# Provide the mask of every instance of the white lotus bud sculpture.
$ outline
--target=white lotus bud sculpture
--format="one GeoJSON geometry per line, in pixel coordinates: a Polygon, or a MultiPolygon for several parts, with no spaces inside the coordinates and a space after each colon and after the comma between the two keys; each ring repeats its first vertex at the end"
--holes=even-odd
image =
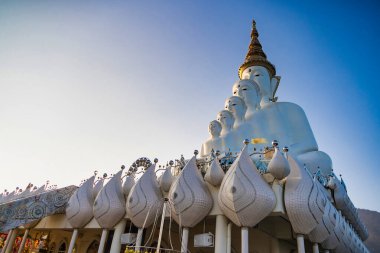
{"type": "Polygon", "coordinates": [[[338,244],[339,243],[338,238],[335,232],[335,229],[337,221],[336,215],[337,217],[337,211],[333,205],[329,202],[328,202],[326,206],[328,210],[325,211],[323,218],[323,220],[329,232],[329,236],[323,241],[321,245],[324,249],[331,250],[336,248],[338,244]]]}
{"type": "Polygon", "coordinates": [[[273,156],[271,160],[268,165],[268,172],[272,174],[276,179],[281,180],[289,175],[290,171],[290,167],[288,162],[284,155],[280,152],[278,147],[276,145],[275,150],[273,156]]]}
{"type": "Polygon", "coordinates": [[[317,196],[316,201],[318,208],[315,212],[316,214],[317,212],[317,217],[318,217],[322,216],[320,220],[318,220],[318,224],[311,232],[308,236],[309,236],[310,241],[318,243],[321,243],[327,239],[329,235],[331,230],[333,230],[333,227],[331,223],[328,218],[328,213],[329,209],[327,196],[325,192],[325,189],[323,189],[321,184],[317,181],[315,179],[314,184],[317,189],[317,196]]]}
{"type": "Polygon", "coordinates": [[[130,191],[127,200],[126,209],[127,207],[127,213],[134,225],[140,228],[145,228],[151,226],[153,223],[157,212],[160,211],[164,201],[162,194],[160,190],[155,172],[155,164],[152,164],[144,173],[135,184],[130,191]]]}
{"type": "Polygon", "coordinates": [[[218,196],[218,202],[222,211],[232,222],[241,227],[250,227],[254,226],[271,213],[275,206],[276,202],[275,194],[259,173],[256,167],[247,152],[247,147],[246,145],[242,151],[227,172],[222,182],[218,196]]]}
{"type": "Polygon", "coordinates": [[[194,156],[185,166],[173,183],[170,189],[168,197],[170,206],[172,210],[172,216],[177,223],[184,227],[193,227],[206,217],[211,210],[213,205],[213,199],[203,179],[201,174],[198,170],[196,163],[196,157],[194,156]]]}
{"type": "Polygon", "coordinates": [[[207,182],[216,187],[220,185],[225,175],[224,171],[223,170],[220,165],[219,161],[216,157],[211,163],[211,164],[206,173],[204,178],[206,182],[207,182]]]}
{"type": "Polygon", "coordinates": [[[127,175],[123,184],[122,189],[123,187],[123,192],[126,198],[128,197],[129,193],[133,187],[133,186],[135,183],[135,179],[133,175],[127,175]]]}
{"type": "Polygon", "coordinates": [[[95,199],[99,193],[100,191],[103,187],[104,182],[104,178],[99,178],[99,180],[95,182],[94,188],[93,191],[93,198],[95,199]]]}
{"type": "Polygon", "coordinates": [[[73,228],[82,228],[92,219],[93,215],[93,207],[94,201],[93,192],[94,188],[93,187],[95,176],[92,177],[85,181],[74,193],[70,198],[68,202],[66,209],[66,216],[69,222],[73,228]]]}
{"type": "Polygon", "coordinates": [[[165,192],[169,192],[171,186],[174,180],[174,176],[172,174],[171,170],[171,166],[168,166],[163,174],[160,179],[160,185],[161,189],[165,192]]]}
{"type": "Polygon", "coordinates": [[[339,243],[336,249],[335,247],[335,252],[340,253],[344,253],[349,252],[346,247],[345,234],[346,230],[345,229],[345,221],[343,216],[342,216],[339,211],[337,214],[337,223],[336,232],[338,236],[339,242],[339,243]]]}
{"type": "Polygon", "coordinates": [[[303,168],[290,156],[287,157],[291,168],[291,171],[287,179],[285,187],[284,200],[285,205],[289,219],[295,233],[305,235],[310,233],[318,224],[318,220],[321,220],[322,215],[315,216],[319,209],[316,201],[318,192],[313,180],[305,168],[303,168]]]}
{"type": "Polygon", "coordinates": [[[95,218],[101,227],[107,229],[111,229],[124,217],[125,213],[125,199],[122,191],[121,176],[122,170],[121,170],[111,178],[108,182],[100,191],[95,200],[93,210],[95,218]]]}

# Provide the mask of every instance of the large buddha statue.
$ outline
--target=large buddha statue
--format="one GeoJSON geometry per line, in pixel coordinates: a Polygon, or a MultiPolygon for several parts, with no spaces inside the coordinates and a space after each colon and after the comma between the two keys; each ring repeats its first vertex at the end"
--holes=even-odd
{"type": "Polygon", "coordinates": [[[201,156],[205,156],[211,153],[212,150],[217,151],[217,150],[221,150],[222,146],[222,140],[220,136],[222,130],[222,126],[220,122],[216,120],[214,120],[209,123],[209,128],[208,128],[210,135],[210,136],[202,146],[201,151],[201,156]]]}
{"type": "Polygon", "coordinates": [[[247,105],[258,103],[253,93],[255,84],[259,86],[260,106],[256,111],[252,110],[247,119],[258,131],[262,136],[256,136],[265,138],[269,141],[275,139],[279,141],[281,145],[289,147],[289,152],[310,169],[314,174],[319,168],[323,174],[328,174],[331,170],[331,160],[328,155],[322,152],[318,151],[318,147],[312,131],[306,116],[302,108],[294,103],[286,102],[276,102],[274,97],[280,77],[276,77],[276,71],[274,66],[268,61],[260,43],[258,39],[258,34],[255,21],[253,21],[250,46],[245,60],[239,69],[239,76],[242,80],[235,84],[233,92],[242,97],[247,105]]]}
{"type": "MultiPolygon", "coordinates": [[[[277,102],[275,95],[280,79],[276,74],[275,66],[269,62],[258,39],[259,34],[257,30],[255,21],[253,21],[251,36],[251,41],[247,55],[244,62],[239,69],[239,74],[240,80],[233,85],[233,96],[226,100],[225,107],[227,109],[220,112],[217,117],[222,126],[221,136],[222,144],[220,151],[225,151],[240,152],[242,139],[259,138],[269,141],[278,140],[281,146],[287,146],[289,149],[289,154],[296,158],[300,163],[305,165],[313,174],[320,170],[321,174],[326,176],[330,174],[332,170],[332,162],[329,156],[325,152],[318,151],[318,147],[307,118],[302,108],[294,103],[286,102],[277,102]],[[241,99],[236,98],[237,95],[241,99]]],[[[269,146],[269,143],[256,144],[256,150],[262,150],[265,146],[269,146]]],[[[207,152],[203,152],[202,155],[207,155],[207,152]]]]}

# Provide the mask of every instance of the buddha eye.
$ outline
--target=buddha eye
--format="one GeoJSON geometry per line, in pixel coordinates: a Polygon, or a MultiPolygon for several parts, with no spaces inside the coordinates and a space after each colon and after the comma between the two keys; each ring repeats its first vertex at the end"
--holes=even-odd
{"type": "Polygon", "coordinates": [[[242,90],[246,91],[247,89],[248,88],[243,88],[242,90]]]}
{"type": "Polygon", "coordinates": [[[235,102],[233,105],[232,103],[232,106],[236,106],[235,102]]]}
{"type": "Polygon", "coordinates": [[[260,76],[260,74],[255,74],[255,76],[260,76]]]}

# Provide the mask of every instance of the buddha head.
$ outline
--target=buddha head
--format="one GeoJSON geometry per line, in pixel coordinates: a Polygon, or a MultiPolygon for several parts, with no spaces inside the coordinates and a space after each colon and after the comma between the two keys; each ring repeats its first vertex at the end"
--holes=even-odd
{"type": "Polygon", "coordinates": [[[224,131],[228,131],[232,129],[233,125],[235,120],[231,112],[227,110],[221,110],[217,115],[217,121],[219,121],[220,122],[222,126],[222,130],[224,131]]]}
{"type": "Polygon", "coordinates": [[[244,101],[241,97],[235,96],[231,96],[230,98],[226,99],[225,104],[225,109],[231,112],[236,120],[244,120],[245,114],[247,110],[247,107],[244,101]]]}
{"type": "Polygon", "coordinates": [[[239,69],[239,75],[240,79],[249,79],[255,81],[258,85],[260,89],[261,100],[260,104],[265,104],[269,102],[273,97],[279,80],[276,76],[276,70],[274,65],[268,60],[266,55],[263,50],[262,46],[259,40],[259,34],[257,29],[255,20],[252,21],[251,40],[247,54],[243,63],[239,69]]]}
{"type": "Polygon", "coordinates": [[[271,75],[269,71],[266,67],[260,66],[258,66],[254,65],[256,66],[251,66],[245,69],[242,73],[242,78],[245,79],[253,80],[258,86],[260,90],[261,100],[265,102],[269,102],[270,99],[273,98],[275,90],[278,85],[279,81],[279,78],[271,75]]]}
{"type": "Polygon", "coordinates": [[[248,108],[248,109],[255,110],[259,107],[260,98],[260,94],[259,87],[257,83],[251,80],[247,79],[243,79],[238,81],[234,83],[232,90],[233,94],[233,96],[237,96],[242,98],[248,108]]]}
{"type": "Polygon", "coordinates": [[[220,122],[216,120],[214,120],[209,123],[209,127],[208,129],[210,134],[213,138],[218,137],[219,137],[222,129],[222,126],[220,122]]]}

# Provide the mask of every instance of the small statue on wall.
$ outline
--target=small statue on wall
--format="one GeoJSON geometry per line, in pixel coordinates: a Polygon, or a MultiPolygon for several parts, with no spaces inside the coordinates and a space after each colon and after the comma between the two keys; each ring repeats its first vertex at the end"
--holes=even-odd
{"type": "Polygon", "coordinates": [[[214,120],[209,123],[208,131],[209,129],[210,137],[203,144],[201,150],[201,156],[206,156],[211,153],[212,150],[217,151],[215,150],[220,150],[222,147],[222,141],[220,137],[222,129],[222,126],[220,122],[216,120],[214,120]]]}
{"type": "Polygon", "coordinates": [[[233,130],[235,119],[233,115],[230,111],[226,110],[221,110],[217,115],[217,120],[221,123],[222,127],[221,135],[222,143],[222,147],[220,151],[225,152],[231,151],[236,152],[240,151],[241,149],[242,143],[240,140],[237,132],[233,130]]]}
{"type": "Polygon", "coordinates": [[[238,81],[234,83],[233,88],[232,87],[233,96],[237,96],[242,98],[243,99],[245,103],[247,108],[245,117],[247,121],[253,120],[252,119],[252,117],[255,111],[260,108],[259,101],[260,103],[260,92],[258,84],[252,80],[247,79],[243,79],[238,81]]]}
{"type": "Polygon", "coordinates": [[[236,138],[238,138],[237,142],[240,144],[238,150],[232,150],[235,151],[240,151],[240,147],[242,142],[242,140],[248,139],[252,139],[254,136],[254,128],[246,121],[246,117],[247,107],[245,102],[241,97],[235,96],[231,96],[230,98],[226,99],[225,104],[225,109],[226,109],[231,112],[235,120],[233,130],[236,138]]]}
{"type": "Polygon", "coordinates": [[[247,109],[247,107],[243,99],[237,96],[232,96],[225,100],[225,109],[231,112],[235,120],[234,123],[234,129],[238,128],[245,123],[245,116],[247,109]]]}

